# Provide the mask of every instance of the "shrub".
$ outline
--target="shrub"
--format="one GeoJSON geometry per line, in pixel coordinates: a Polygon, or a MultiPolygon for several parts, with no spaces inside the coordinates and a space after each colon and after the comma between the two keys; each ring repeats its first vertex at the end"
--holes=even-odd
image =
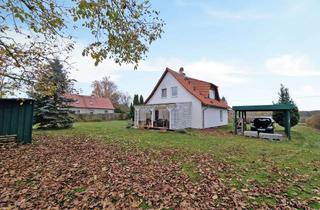
{"type": "Polygon", "coordinates": [[[306,120],[307,125],[309,125],[311,127],[318,129],[320,129],[320,114],[316,115],[315,115],[308,118],[306,120]]]}
{"type": "MultiPolygon", "coordinates": [[[[279,96],[278,102],[275,104],[290,104],[294,105],[294,109],[293,109],[290,111],[291,115],[291,127],[297,125],[300,119],[300,116],[298,108],[295,104],[293,100],[291,99],[288,88],[284,87],[285,86],[281,84],[280,91],[278,94],[279,96]]],[[[273,118],[280,126],[284,127],[285,125],[285,113],[282,111],[274,111],[273,114],[273,118]]]]}

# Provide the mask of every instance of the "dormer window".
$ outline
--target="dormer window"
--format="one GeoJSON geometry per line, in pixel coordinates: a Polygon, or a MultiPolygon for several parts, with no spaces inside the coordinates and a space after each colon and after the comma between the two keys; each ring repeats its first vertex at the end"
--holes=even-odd
{"type": "Polygon", "coordinates": [[[166,98],[167,96],[167,88],[163,88],[162,90],[161,88],[161,96],[162,98],[166,98]]]}
{"type": "Polygon", "coordinates": [[[209,98],[212,99],[216,99],[215,91],[213,90],[209,90],[209,98]]]}

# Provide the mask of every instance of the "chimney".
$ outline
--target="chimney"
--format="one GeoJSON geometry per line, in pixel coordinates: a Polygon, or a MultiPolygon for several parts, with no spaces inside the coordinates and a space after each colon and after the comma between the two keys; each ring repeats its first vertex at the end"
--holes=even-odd
{"type": "Polygon", "coordinates": [[[179,71],[179,75],[180,74],[184,76],[185,76],[184,69],[183,67],[180,67],[179,71]]]}

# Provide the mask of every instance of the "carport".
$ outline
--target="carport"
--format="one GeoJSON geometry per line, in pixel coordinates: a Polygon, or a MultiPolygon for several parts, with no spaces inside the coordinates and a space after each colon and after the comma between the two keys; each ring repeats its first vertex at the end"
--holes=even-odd
{"type": "MultiPolygon", "coordinates": [[[[247,114],[247,112],[268,111],[281,111],[285,113],[284,118],[285,116],[285,132],[289,140],[290,138],[291,140],[291,125],[290,118],[291,120],[290,112],[294,107],[294,105],[290,104],[276,104],[272,105],[259,105],[239,106],[233,106],[232,109],[233,109],[235,113],[234,118],[234,133],[236,134],[238,133],[237,124],[239,118],[242,118],[244,122],[246,122],[247,114]]],[[[244,130],[244,127],[245,123],[242,123],[242,130],[244,130]]]]}

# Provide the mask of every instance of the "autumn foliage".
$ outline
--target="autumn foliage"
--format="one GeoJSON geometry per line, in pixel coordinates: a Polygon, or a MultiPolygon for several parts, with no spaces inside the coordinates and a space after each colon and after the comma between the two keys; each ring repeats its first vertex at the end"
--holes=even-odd
{"type": "Polygon", "coordinates": [[[320,114],[316,115],[310,117],[306,119],[306,123],[310,126],[317,129],[320,129],[320,114]]]}
{"type": "Polygon", "coordinates": [[[281,209],[308,208],[307,203],[292,199],[284,195],[287,189],[288,183],[293,184],[304,178],[297,176],[285,176],[280,180],[276,180],[268,186],[261,186],[256,180],[248,178],[250,185],[237,188],[227,184],[226,181],[241,178],[238,172],[232,165],[219,161],[214,160],[210,154],[191,154],[175,150],[153,151],[147,151],[132,147],[130,150],[109,144],[103,144],[84,137],[59,137],[37,136],[32,145],[24,145],[13,147],[0,147],[1,156],[0,167],[0,208],[9,209],[137,209],[251,209],[281,209]],[[276,200],[275,204],[258,203],[258,197],[266,196],[276,200]],[[221,174],[225,174],[222,178],[221,174]]]}

